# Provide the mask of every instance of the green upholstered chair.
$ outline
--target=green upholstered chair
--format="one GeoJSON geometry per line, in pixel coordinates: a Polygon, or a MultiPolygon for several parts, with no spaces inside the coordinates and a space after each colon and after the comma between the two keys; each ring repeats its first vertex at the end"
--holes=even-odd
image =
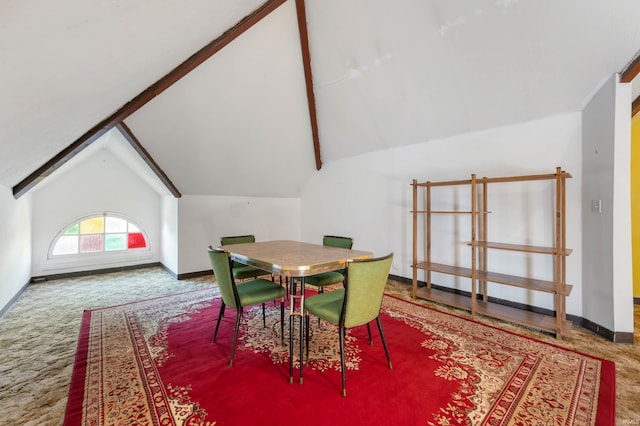
{"type": "MultiPolygon", "coordinates": [[[[320,293],[324,292],[324,287],[335,284],[344,282],[344,269],[340,270],[330,271],[310,276],[305,278],[305,283],[311,285],[318,287],[320,293]]],[[[353,244],[353,239],[348,237],[334,236],[323,236],[323,245],[341,248],[351,249],[353,244]]]]}
{"type": "Polygon", "coordinates": [[[265,302],[280,300],[281,320],[280,318],[281,342],[284,338],[284,300],[286,292],[282,286],[265,279],[255,279],[236,284],[231,271],[231,265],[230,254],[223,250],[214,249],[210,246],[208,250],[211,263],[222,298],[218,319],[212,341],[215,342],[222,317],[227,306],[236,310],[236,318],[229,366],[232,366],[234,357],[240,321],[245,307],[262,304],[263,324],[266,327],[265,302]]]}
{"type": "MultiPolygon", "coordinates": [[[[255,278],[265,275],[269,273],[253,266],[246,265],[236,262],[232,262],[232,269],[234,278],[239,281],[255,278]]],[[[241,236],[232,236],[222,237],[220,241],[222,247],[231,244],[252,243],[255,243],[255,235],[243,235],[241,236]]]]}
{"type": "Polygon", "coordinates": [[[310,297],[305,300],[304,307],[306,312],[305,319],[307,351],[307,359],[309,350],[309,315],[312,314],[328,322],[338,326],[340,350],[342,382],[342,395],[346,397],[346,385],[344,343],[346,330],[352,328],[366,324],[371,345],[373,342],[369,324],[374,318],[376,320],[390,370],[392,366],[380,319],[380,309],[393,257],[393,252],[388,255],[373,259],[348,261],[345,275],[344,288],[310,297]]]}

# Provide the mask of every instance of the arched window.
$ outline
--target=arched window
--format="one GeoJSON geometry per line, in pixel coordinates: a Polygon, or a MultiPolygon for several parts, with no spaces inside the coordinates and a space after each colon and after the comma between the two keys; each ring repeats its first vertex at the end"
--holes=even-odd
{"type": "Polygon", "coordinates": [[[130,221],[124,218],[109,214],[104,214],[81,219],[69,225],[58,234],[52,245],[51,256],[71,255],[106,252],[111,252],[144,249],[148,247],[146,239],[140,228],[130,221]]]}

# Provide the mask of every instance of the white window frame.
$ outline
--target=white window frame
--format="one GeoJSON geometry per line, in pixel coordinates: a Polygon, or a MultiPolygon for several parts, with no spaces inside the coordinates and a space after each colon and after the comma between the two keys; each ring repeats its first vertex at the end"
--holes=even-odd
{"type": "MultiPolygon", "coordinates": [[[[151,243],[148,235],[144,228],[135,221],[125,215],[113,212],[101,212],[83,216],[69,222],[55,235],[50,244],[47,255],[48,261],[57,264],[74,264],[83,261],[82,263],[94,264],[96,261],[100,264],[116,262],[147,259],[151,258],[151,243]],[[111,251],[105,251],[103,246],[103,251],[99,252],[85,253],[79,253],[53,255],[54,248],[58,241],[70,227],[85,220],[102,216],[103,218],[112,217],[125,220],[130,223],[136,226],[145,239],[146,247],[140,248],[111,251]]],[[[103,229],[103,236],[105,234],[103,229]]]]}

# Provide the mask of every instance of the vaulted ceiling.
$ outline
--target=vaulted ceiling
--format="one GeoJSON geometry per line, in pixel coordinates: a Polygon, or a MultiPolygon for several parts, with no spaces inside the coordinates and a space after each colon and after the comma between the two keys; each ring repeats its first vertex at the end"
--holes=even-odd
{"type": "MultiPolygon", "coordinates": [[[[600,84],[612,74],[624,70],[640,48],[640,1],[629,0],[305,0],[306,11],[321,159],[324,164],[356,155],[580,110],[600,84]]],[[[0,184],[12,188],[189,58],[263,5],[265,0],[124,1],[120,0],[0,0],[0,184]]],[[[124,124],[181,194],[275,196],[296,197],[316,168],[295,0],[286,1],[206,61],[124,119],[124,124]]]]}

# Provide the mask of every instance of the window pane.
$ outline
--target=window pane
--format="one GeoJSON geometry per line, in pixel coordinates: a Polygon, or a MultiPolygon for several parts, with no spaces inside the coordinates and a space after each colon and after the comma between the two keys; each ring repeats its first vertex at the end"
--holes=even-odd
{"type": "Polygon", "coordinates": [[[99,234],[104,232],[104,217],[94,217],[80,222],[80,234],[84,235],[89,234],[99,234]]]}
{"type": "Polygon", "coordinates": [[[103,251],[103,234],[96,235],[80,235],[80,253],[84,253],[99,252],[103,251]]]}
{"type": "Polygon", "coordinates": [[[136,233],[129,233],[128,236],[128,248],[130,249],[141,248],[145,248],[146,246],[146,242],[142,233],[138,232],[136,233]]]}
{"type": "Polygon", "coordinates": [[[69,228],[65,231],[64,235],[76,235],[78,234],[79,226],[78,224],[75,224],[69,228]]]}
{"type": "Polygon", "coordinates": [[[123,219],[114,217],[105,217],[105,233],[123,233],[127,232],[127,221],[123,219]]]}
{"type": "MultiPolygon", "coordinates": [[[[119,234],[105,234],[105,251],[126,250],[127,246],[127,234],[123,233],[119,234]]],[[[126,221],[125,224],[126,227],[126,221]]]]}
{"type": "Polygon", "coordinates": [[[104,215],[100,215],[83,220],[68,227],[57,240],[52,251],[52,255],[60,255],[94,253],[106,251],[116,251],[134,249],[147,248],[147,243],[141,230],[135,225],[122,218],[104,215]]]}
{"type": "Polygon", "coordinates": [[[78,254],[78,236],[61,236],[58,240],[53,250],[52,255],[78,254]]]}

